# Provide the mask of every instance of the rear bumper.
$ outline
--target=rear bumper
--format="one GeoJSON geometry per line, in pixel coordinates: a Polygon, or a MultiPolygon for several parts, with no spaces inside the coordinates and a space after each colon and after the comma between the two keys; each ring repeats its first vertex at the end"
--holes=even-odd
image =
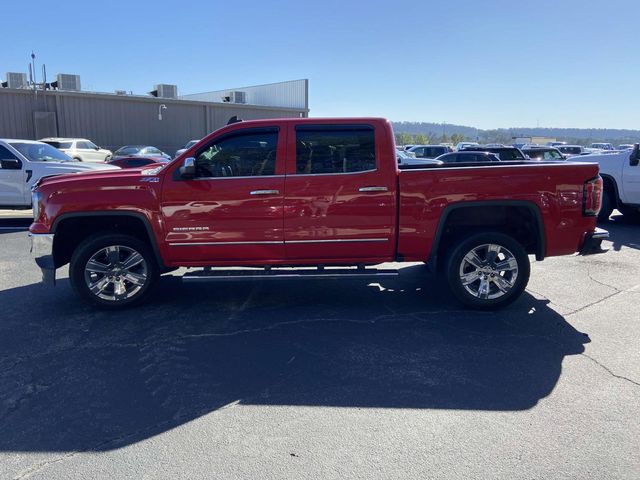
{"type": "Polygon", "coordinates": [[[592,232],[587,233],[582,247],[580,251],[580,255],[587,255],[591,254],[602,253],[606,251],[602,249],[601,244],[603,240],[609,238],[609,231],[596,227],[596,229],[592,232]]]}
{"type": "Polygon", "coordinates": [[[42,272],[42,282],[48,284],[55,285],[55,265],[53,255],[53,248],[54,234],[34,234],[32,233],[29,235],[31,243],[31,253],[36,263],[40,268],[42,272]]]}

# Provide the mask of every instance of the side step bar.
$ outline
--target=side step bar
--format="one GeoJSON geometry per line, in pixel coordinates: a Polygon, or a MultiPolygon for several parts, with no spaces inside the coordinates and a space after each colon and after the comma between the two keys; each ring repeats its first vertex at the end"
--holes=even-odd
{"type": "Polygon", "coordinates": [[[386,269],[368,269],[364,268],[342,269],[274,269],[232,270],[228,269],[214,270],[210,270],[206,269],[187,273],[182,276],[182,281],[187,282],[231,281],[269,280],[280,279],[353,279],[388,278],[398,276],[398,270],[386,269]]]}

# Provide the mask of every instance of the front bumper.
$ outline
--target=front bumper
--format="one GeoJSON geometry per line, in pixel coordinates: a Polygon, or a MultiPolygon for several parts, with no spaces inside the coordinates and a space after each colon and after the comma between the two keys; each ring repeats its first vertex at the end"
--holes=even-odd
{"type": "Polygon", "coordinates": [[[55,272],[56,270],[53,255],[53,248],[54,234],[34,234],[29,234],[31,242],[31,253],[36,263],[40,268],[42,272],[42,280],[44,284],[55,285],[55,272]]]}
{"type": "Polygon", "coordinates": [[[601,246],[602,241],[609,238],[609,231],[596,227],[596,229],[592,232],[587,233],[582,247],[580,251],[580,255],[586,255],[607,252],[601,246]]]}

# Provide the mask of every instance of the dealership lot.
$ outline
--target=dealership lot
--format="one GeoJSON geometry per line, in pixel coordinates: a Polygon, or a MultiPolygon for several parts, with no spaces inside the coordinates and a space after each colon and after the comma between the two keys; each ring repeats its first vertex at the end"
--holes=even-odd
{"type": "Polygon", "coordinates": [[[175,275],[164,278],[158,293],[148,305],[114,314],[86,307],[71,292],[64,269],[55,289],[38,285],[39,273],[30,257],[24,228],[30,220],[0,213],[0,304],[0,478],[210,478],[637,478],[640,473],[640,331],[638,308],[640,297],[640,226],[616,216],[604,227],[610,230],[609,253],[587,257],[553,258],[534,264],[528,291],[513,306],[498,312],[476,312],[460,309],[437,277],[427,275],[423,264],[404,267],[400,279],[377,284],[331,281],[183,285],[175,275]]]}

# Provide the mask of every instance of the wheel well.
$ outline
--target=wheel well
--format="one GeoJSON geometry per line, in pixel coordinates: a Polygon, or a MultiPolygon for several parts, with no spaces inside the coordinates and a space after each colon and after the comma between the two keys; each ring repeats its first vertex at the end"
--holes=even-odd
{"type": "Polygon", "coordinates": [[[55,238],[53,248],[53,253],[56,269],[68,263],[78,245],[88,237],[100,233],[120,233],[132,235],[148,244],[159,261],[158,255],[155,249],[144,221],[136,216],[122,215],[106,215],[102,216],[76,216],[61,219],[55,227],[55,238]]]}
{"type": "Polygon", "coordinates": [[[614,208],[616,208],[619,204],[619,194],[617,184],[613,178],[607,175],[601,175],[603,180],[603,184],[604,194],[612,193],[614,195],[610,198],[612,199],[614,208]]]}
{"type": "Polygon", "coordinates": [[[535,254],[538,260],[542,260],[544,256],[544,233],[539,213],[534,206],[518,205],[486,205],[484,206],[467,206],[454,208],[447,214],[440,226],[439,231],[436,237],[435,254],[431,256],[429,261],[435,269],[442,263],[437,259],[444,259],[450,248],[463,238],[467,237],[472,234],[489,230],[499,231],[512,237],[522,245],[528,254],[535,254]]]}

